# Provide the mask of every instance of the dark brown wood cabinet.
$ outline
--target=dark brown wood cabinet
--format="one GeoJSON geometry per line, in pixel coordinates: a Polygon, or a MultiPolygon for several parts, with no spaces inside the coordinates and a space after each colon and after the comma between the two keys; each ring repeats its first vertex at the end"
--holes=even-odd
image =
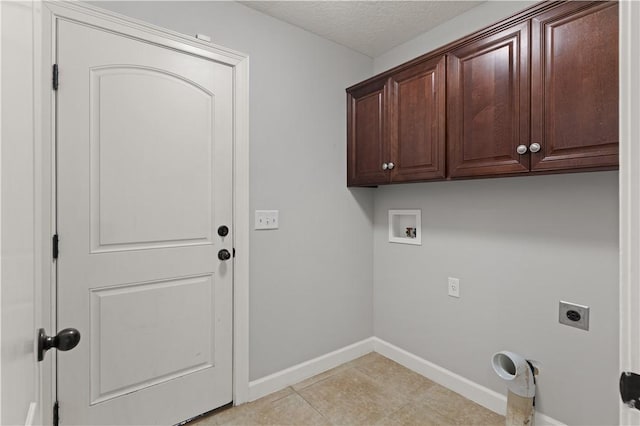
{"type": "Polygon", "coordinates": [[[445,178],[445,124],[446,89],[445,82],[445,57],[440,57],[420,62],[415,66],[391,75],[384,79],[373,81],[348,92],[348,185],[374,185],[395,182],[420,181],[445,178]]]}
{"type": "Polygon", "coordinates": [[[507,19],[347,89],[348,99],[348,186],[373,186],[387,183],[466,178],[616,169],[618,165],[618,5],[616,1],[569,1],[565,2],[543,2],[507,19]]]}
{"type": "Polygon", "coordinates": [[[387,123],[386,80],[371,83],[349,94],[347,125],[348,125],[348,151],[347,155],[348,171],[348,186],[363,185],[375,185],[388,183],[389,177],[387,170],[382,168],[382,164],[388,162],[390,149],[387,140],[387,123]]]}
{"type": "Polygon", "coordinates": [[[524,22],[451,51],[447,56],[448,124],[448,154],[449,176],[454,177],[465,177],[502,174],[525,173],[529,171],[529,156],[517,154],[517,146],[529,143],[529,22],[524,22]]]}
{"type": "Polygon", "coordinates": [[[390,142],[391,152],[390,161],[395,165],[390,172],[392,182],[421,181],[445,178],[445,140],[446,134],[445,123],[446,94],[445,77],[445,56],[423,62],[406,70],[391,75],[389,80],[390,102],[390,142]]]}
{"type": "Polygon", "coordinates": [[[532,18],[532,104],[531,141],[540,145],[540,151],[531,154],[531,169],[535,171],[575,169],[598,167],[616,167],[618,163],[618,4],[613,2],[570,2],[532,18]]]}

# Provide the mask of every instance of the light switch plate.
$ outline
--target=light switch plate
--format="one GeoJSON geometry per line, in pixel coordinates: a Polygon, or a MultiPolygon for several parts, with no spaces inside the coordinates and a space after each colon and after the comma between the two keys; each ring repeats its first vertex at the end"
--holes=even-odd
{"type": "Polygon", "coordinates": [[[255,229],[260,230],[279,229],[279,210],[255,210],[255,229]]]}

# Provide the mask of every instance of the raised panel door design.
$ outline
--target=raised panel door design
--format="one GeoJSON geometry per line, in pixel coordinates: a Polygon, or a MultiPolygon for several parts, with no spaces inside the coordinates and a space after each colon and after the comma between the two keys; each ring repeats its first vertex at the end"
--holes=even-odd
{"type": "Polygon", "coordinates": [[[529,171],[529,156],[517,154],[517,146],[529,142],[529,85],[528,52],[529,24],[525,22],[455,50],[448,55],[447,65],[448,115],[448,154],[449,176],[454,177],[466,177],[490,175],[524,173],[529,171]]]}
{"type": "Polygon", "coordinates": [[[618,164],[618,8],[617,2],[570,2],[532,19],[532,142],[540,144],[542,150],[532,155],[532,170],[551,170],[584,168],[605,166],[614,167],[618,164]]]}
{"type": "Polygon", "coordinates": [[[390,126],[391,160],[395,166],[391,172],[391,181],[396,182],[436,179],[445,177],[445,116],[446,112],[445,85],[445,56],[418,65],[391,77],[391,113],[390,126]]]}
{"type": "Polygon", "coordinates": [[[195,244],[212,243],[212,219],[213,157],[212,140],[214,96],[211,92],[181,77],[151,68],[115,66],[91,69],[91,192],[92,252],[114,251],[155,247],[173,247],[195,244]],[[142,111],[154,111],[144,115],[142,111]]]}
{"type": "Polygon", "coordinates": [[[389,148],[386,133],[386,87],[382,81],[373,85],[349,94],[348,103],[348,185],[375,185],[389,182],[390,173],[382,168],[383,163],[389,163],[389,148]]]}
{"type": "Polygon", "coordinates": [[[91,290],[91,380],[91,404],[95,404],[214,366],[214,324],[216,320],[213,295],[213,278],[210,274],[198,277],[173,279],[144,283],[137,283],[91,290]],[[176,309],[176,301],[189,309],[176,309]]]}

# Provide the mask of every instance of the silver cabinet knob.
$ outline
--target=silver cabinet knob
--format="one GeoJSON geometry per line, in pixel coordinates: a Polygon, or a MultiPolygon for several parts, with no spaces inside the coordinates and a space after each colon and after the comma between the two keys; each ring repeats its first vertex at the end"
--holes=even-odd
{"type": "Polygon", "coordinates": [[[382,166],[382,170],[387,170],[389,167],[387,163],[383,163],[382,166]]]}
{"type": "Polygon", "coordinates": [[[527,148],[526,145],[519,145],[516,150],[518,154],[522,155],[526,153],[527,152],[527,148]]]}
{"type": "Polygon", "coordinates": [[[390,170],[394,168],[395,166],[393,162],[389,162],[391,163],[388,163],[388,169],[390,170]]]}
{"type": "Polygon", "coordinates": [[[529,146],[529,150],[533,153],[536,153],[540,151],[541,147],[538,143],[534,143],[529,146]]]}

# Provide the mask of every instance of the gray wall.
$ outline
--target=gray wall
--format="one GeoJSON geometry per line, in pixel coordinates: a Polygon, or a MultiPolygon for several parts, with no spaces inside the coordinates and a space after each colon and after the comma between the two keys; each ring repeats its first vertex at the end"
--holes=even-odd
{"type": "Polygon", "coordinates": [[[375,203],[374,304],[374,334],[380,338],[498,392],[506,393],[506,386],[498,380],[490,365],[492,353],[506,348],[543,363],[538,381],[537,410],[569,424],[617,424],[618,330],[618,256],[617,172],[595,173],[401,185],[377,189],[375,203]],[[400,208],[422,208],[422,247],[388,243],[388,210],[400,208]],[[591,307],[591,328],[587,332],[558,324],[558,300],[574,301],[591,307]],[[457,299],[447,296],[447,277],[459,277],[461,298],[457,299]]]}
{"type": "Polygon", "coordinates": [[[372,59],[329,41],[233,2],[101,2],[96,5],[186,34],[204,33],[210,35],[214,43],[246,53],[250,56],[250,209],[280,209],[280,229],[273,231],[252,231],[250,238],[250,379],[253,380],[327,353],[372,335],[372,192],[367,190],[347,190],[346,185],[346,113],[344,88],[371,75],[372,59]]]}
{"type": "MultiPolygon", "coordinates": [[[[374,332],[376,336],[498,392],[506,393],[506,388],[496,377],[490,365],[491,354],[504,349],[515,351],[543,363],[538,382],[537,410],[569,424],[617,424],[618,332],[618,172],[594,173],[399,185],[375,189],[374,252],[374,332]],[[422,208],[422,247],[388,243],[388,209],[422,208]],[[561,299],[589,305],[591,309],[591,330],[586,332],[557,324],[558,303],[561,299]],[[460,278],[461,299],[447,297],[448,276],[460,278]]],[[[481,5],[437,28],[375,59],[376,72],[382,71],[525,8],[527,3],[490,2],[481,5]]]]}

